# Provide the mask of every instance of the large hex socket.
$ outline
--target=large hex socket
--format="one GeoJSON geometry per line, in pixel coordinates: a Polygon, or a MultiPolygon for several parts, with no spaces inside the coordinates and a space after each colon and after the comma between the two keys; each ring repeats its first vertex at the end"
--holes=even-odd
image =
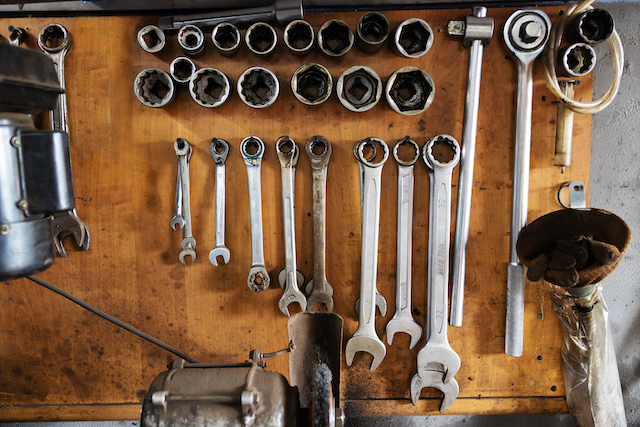
{"type": "Polygon", "coordinates": [[[237,86],[237,90],[240,97],[245,104],[253,108],[265,108],[273,104],[276,100],[279,94],[280,88],[279,81],[275,74],[266,68],[260,67],[251,67],[241,74],[238,80],[237,86]]]}
{"type": "Polygon", "coordinates": [[[399,69],[392,74],[387,82],[385,93],[387,101],[393,110],[397,113],[410,116],[419,114],[425,111],[431,104],[434,98],[435,88],[434,82],[428,73],[424,70],[418,67],[412,66],[408,66],[399,69]]]}
{"type": "Polygon", "coordinates": [[[166,40],[164,32],[158,27],[154,25],[149,25],[142,28],[137,34],[137,40],[141,48],[147,52],[155,54],[159,52],[164,48],[166,44],[166,40]]]}
{"type": "Polygon", "coordinates": [[[225,103],[231,94],[231,84],[227,76],[216,68],[206,67],[196,71],[189,83],[189,91],[193,99],[201,106],[209,108],[215,108],[220,106],[225,103]]]}
{"type": "Polygon", "coordinates": [[[394,43],[397,50],[401,55],[410,58],[417,58],[428,52],[432,45],[434,36],[431,28],[427,22],[418,18],[410,18],[400,23],[397,28],[394,35],[394,43]]]}
{"type": "Polygon", "coordinates": [[[250,51],[259,56],[267,56],[273,53],[276,49],[278,38],[275,29],[267,23],[263,22],[256,22],[247,29],[245,36],[245,41],[250,51]]]}
{"type": "Polygon", "coordinates": [[[608,39],[614,31],[614,22],[613,18],[606,10],[600,9],[592,9],[584,12],[572,19],[568,26],[568,38],[573,41],[582,42],[592,45],[596,45],[608,39]]]}
{"type": "Polygon", "coordinates": [[[205,46],[205,38],[201,29],[193,25],[184,25],[178,32],[177,38],[179,46],[185,54],[194,57],[198,57],[203,53],[205,46]]]}
{"type": "Polygon", "coordinates": [[[155,68],[149,68],[140,72],[134,80],[134,91],[135,95],[142,104],[148,107],[155,108],[162,108],[167,106],[174,102],[177,97],[177,89],[170,75],[165,71],[155,68]]]}
{"type": "Polygon", "coordinates": [[[284,30],[283,37],[285,44],[290,50],[292,52],[297,55],[304,55],[310,52],[314,44],[315,39],[315,35],[312,25],[303,20],[296,20],[289,23],[284,30]]]}
{"type": "Polygon", "coordinates": [[[383,14],[378,12],[368,12],[361,17],[357,25],[357,44],[360,50],[367,53],[372,53],[380,50],[388,38],[390,31],[390,27],[389,22],[383,14]]]}
{"type": "Polygon", "coordinates": [[[575,43],[561,49],[558,53],[558,62],[556,68],[557,75],[565,77],[581,77],[586,75],[594,69],[596,62],[596,54],[593,48],[589,45],[585,43],[575,43]]]}
{"type": "Polygon", "coordinates": [[[339,100],[344,107],[354,112],[362,112],[367,111],[374,107],[379,101],[381,97],[383,87],[381,79],[375,71],[368,67],[358,65],[347,69],[339,78],[336,85],[336,91],[339,100]]]}
{"type": "Polygon", "coordinates": [[[319,105],[328,99],[332,93],[333,81],[330,72],[323,66],[317,63],[307,63],[299,67],[294,73],[291,82],[291,87],[296,98],[305,104],[310,105],[319,105]]]}
{"type": "Polygon", "coordinates": [[[319,47],[323,53],[331,57],[339,57],[345,55],[353,46],[355,39],[353,32],[347,23],[338,19],[333,19],[324,23],[318,31],[317,39],[319,47]]]}
{"type": "Polygon", "coordinates": [[[212,32],[212,40],[214,45],[221,54],[225,56],[233,56],[238,52],[241,42],[241,36],[237,27],[230,23],[221,23],[215,26],[212,32]]]}
{"type": "Polygon", "coordinates": [[[186,57],[177,57],[171,62],[170,67],[170,74],[173,79],[178,83],[183,84],[187,84],[191,79],[197,70],[197,66],[190,58],[186,57]]]}

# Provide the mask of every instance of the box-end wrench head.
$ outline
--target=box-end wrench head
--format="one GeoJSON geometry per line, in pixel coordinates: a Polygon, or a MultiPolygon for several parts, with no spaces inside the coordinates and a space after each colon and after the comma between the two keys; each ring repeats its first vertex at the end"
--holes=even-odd
{"type": "Polygon", "coordinates": [[[436,388],[443,393],[443,398],[439,410],[442,413],[448,409],[456,399],[459,393],[459,386],[455,378],[446,384],[442,380],[443,374],[438,371],[431,370],[425,372],[421,375],[417,374],[414,375],[411,381],[411,399],[414,406],[417,405],[420,395],[422,389],[427,387],[436,388]]]}
{"type": "Polygon", "coordinates": [[[213,266],[218,266],[218,257],[222,257],[224,264],[228,264],[230,259],[230,252],[225,243],[225,224],[226,218],[225,214],[226,210],[225,189],[225,163],[229,150],[229,145],[225,140],[217,138],[213,138],[210,147],[210,151],[215,164],[215,186],[215,197],[216,201],[215,212],[215,247],[209,252],[209,259],[213,266]]]}
{"type": "Polygon", "coordinates": [[[396,311],[393,317],[386,325],[387,344],[391,345],[395,334],[400,332],[408,334],[411,338],[409,349],[413,349],[422,335],[422,328],[414,319],[411,312],[411,297],[412,241],[412,231],[414,184],[414,165],[419,160],[421,153],[419,145],[408,136],[395,144],[392,154],[398,164],[398,209],[397,252],[396,297],[396,311]],[[413,158],[407,161],[401,159],[398,152],[403,145],[410,146],[414,153],[413,158]]]}

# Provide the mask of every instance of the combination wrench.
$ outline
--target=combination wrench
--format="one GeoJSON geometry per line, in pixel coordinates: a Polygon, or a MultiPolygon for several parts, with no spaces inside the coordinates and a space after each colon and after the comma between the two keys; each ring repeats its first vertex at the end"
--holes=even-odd
{"type": "Polygon", "coordinates": [[[430,183],[429,231],[428,250],[428,276],[427,285],[428,291],[427,342],[419,352],[417,358],[417,372],[411,380],[411,395],[413,404],[417,404],[422,388],[429,387],[439,388],[445,395],[439,411],[444,412],[457,397],[458,384],[454,378],[461,365],[460,357],[450,346],[447,336],[448,291],[452,185],[452,173],[460,158],[460,147],[457,141],[449,135],[439,135],[430,139],[423,148],[423,159],[429,169],[430,183]]]}
{"type": "Polygon", "coordinates": [[[533,62],[542,52],[548,39],[551,27],[551,22],[545,13],[536,9],[522,9],[511,14],[504,24],[503,39],[517,65],[517,90],[513,185],[512,200],[512,211],[510,235],[510,255],[508,267],[506,313],[505,354],[517,357],[522,356],[524,329],[525,266],[519,260],[516,249],[517,240],[521,229],[526,225],[527,219],[529,183],[533,89],[533,62]]]}
{"type": "Polygon", "coordinates": [[[462,145],[459,166],[458,195],[457,200],[454,240],[452,251],[451,293],[450,317],[449,321],[452,326],[462,326],[467,248],[469,234],[475,152],[477,133],[483,48],[490,43],[494,30],[494,19],[486,16],[487,9],[481,6],[477,6],[472,9],[472,15],[466,17],[465,21],[449,21],[447,28],[448,34],[462,36],[464,46],[470,45],[468,72],[463,121],[462,145]]]}
{"type": "Polygon", "coordinates": [[[313,279],[309,281],[306,287],[308,311],[315,312],[315,306],[321,304],[325,306],[327,312],[333,312],[333,290],[326,277],[326,215],[327,195],[326,190],[327,168],[332,152],[331,143],[324,136],[313,136],[305,143],[305,149],[311,164],[313,182],[312,186],[313,202],[313,264],[314,268],[313,279]]]}
{"type": "Polygon", "coordinates": [[[414,166],[420,157],[421,151],[417,143],[408,136],[396,143],[393,150],[393,155],[398,164],[398,214],[397,247],[396,301],[396,311],[393,317],[386,325],[387,344],[392,345],[395,333],[402,332],[408,334],[411,338],[409,349],[413,349],[422,335],[422,328],[414,319],[411,312],[412,308],[411,300],[412,268],[412,230],[414,187],[414,166]],[[401,145],[410,145],[415,151],[415,156],[409,161],[402,160],[397,153],[401,145]]]}
{"type": "Polygon", "coordinates": [[[209,252],[209,260],[214,266],[218,266],[217,256],[221,256],[224,263],[228,265],[230,258],[230,251],[225,245],[226,198],[225,195],[225,163],[229,150],[229,145],[224,139],[213,138],[209,148],[215,164],[215,198],[216,202],[215,211],[215,247],[209,252]]]}
{"type": "Polygon", "coordinates": [[[374,357],[369,370],[374,371],[380,364],[386,355],[386,346],[379,338],[375,329],[376,299],[377,291],[376,287],[378,252],[378,240],[379,234],[382,168],[389,155],[389,149],[386,143],[378,138],[368,138],[356,144],[358,161],[363,167],[361,216],[362,230],[361,277],[359,307],[359,322],[357,330],[347,343],[345,351],[347,365],[351,367],[356,352],[364,351],[369,353],[374,357]],[[368,144],[377,144],[383,149],[383,155],[380,161],[374,163],[375,158],[367,159],[363,151],[368,144]]]}
{"type": "MultiPolygon", "coordinates": [[[[65,89],[64,61],[71,45],[71,38],[66,28],[60,24],[52,23],[42,28],[38,37],[38,44],[42,51],[53,60],[58,76],[60,86],[65,89]]],[[[88,226],[78,216],[75,208],[66,212],[61,213],[54,216],[54,246],[58,254],[64,257],[68,256],[62,241],[67,235],[73,235],[78,246],[85,250],[89,249],[91,239],[88,226]]],[[[66,92],[59,95],[56,107],[49,113],[50,127],[53,131],[59,131],[69,133],[69,125],[66,92]]]]}
{"type": "MultiPolygon", "coordinates": [[[[192,262],[195,262],[196,256],[195,248],[196,246],[196,241],[192,233],[192,229],[190,203],[190,193],[189,164],[193,150],[191,144],[186,140],[182,138],[178,138],[174,143],[174,151],[178,159],[178,172],[179,178],[177,181],[175,213],[181,212],[182,224],[182,232],[183,238],[181,242],[182,251],[178,254],[180,262],[186,265],[186,256],[190,256],[192,262]]],[[[174,219],[171,222],[171,227],[175,230],[174,219]]]]}
{"type": "Polygon", "coordinates": [[[263,245],[262,212],[261,187],[260,173],[261,169],[261,164],[265,150],[264,142],[260,138],[253,136],[249,136],[242,141],[240,145],[240,150],[246,166],[248,178],[250,212],[252,257],[252,263],[247,281],[248,287],[255,292],[260,292],[266,290],[270,284],[270,278],[266,269],[264,258],[263,245]]]}
{"type": "Polygon", "coordinates": [[[300,291],[298,283],[303,283],[304,277],[297,271],[295,233],[294,209],[295,191],[295,170],[299,157],[300,151],[298,146],[289,136],[283,136],[276,141],[276,150],[281,167],[282,194],[283,204],[283,214],[285,249],[285,268],[279,275],[280,286],[284,285],[284,293],[278,303],[280,309],[287,317],[291,316],[287,307],[292,303],[298,303],[302,311],[306,311],[307,301],[305,295],[300,291]]]}

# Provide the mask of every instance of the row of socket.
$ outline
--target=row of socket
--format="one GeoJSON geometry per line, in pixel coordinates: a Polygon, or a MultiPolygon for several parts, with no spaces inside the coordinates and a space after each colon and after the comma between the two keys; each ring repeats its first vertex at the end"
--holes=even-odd
{"type": "MultiPolygon", "coordinates": [[[[394,43],[397,51],[405,57],[416,58],[425,54],[430,48],[433,42],[433,31],[426,21],[416,18],[410,18],[400,23],[394,34],[394,43]]],[[[354,45],[356,37],[347,23],[339,19],[332,19],[325,22],[317,32],[317,44],[323,53],[331,57],[339,57],[345,55],[354,45]]],[[[380,12],[370,12],[363,15],[358,22],[356,31],[358,47],[364,52],[371,53],[378,51],[386,42],[390,34],[390,25],[388,19],[380,12]]],[[[278,36],[275,30],[270,24],[263,22],[256,22],[247,29],[244,39],[249,50],[258,56],[268,56],[275,51],[278,41],[278,36]]],[[[316,41],[314,29],[309,23],[303,20],[296,20],[289,23],[284,30],[283,37],[285,45],[296,55],[305,55],[311,51],[316,41]]],[[[242,39],[239,29],[234,24],[224,22],[214,27],[211,36],[214,45],[222,55],[229,56],[236,54],[240,48],[242,39]]],[[[177,41],[184,54],[195,57],[201,55],[205,48],[205,36],[202,29],[194,25],[185,25],[178,31],[177,41]]],[[[138,33],[137,40],[142,49],[151,53],[159,53],[166,46],[166,36],[160,28],[154,25],[144,26],[138,33]]]]}
{"type": "MultiPolygon", "coordinates": [[[[207,67],[198,70],[194,62],[188,57],[178,57],[170,64],[170,74],[158,68],[149,68],[139,72],[134,81],[134,92],[139,101],[147,107],[160,108],[170,105],[177,97],[177,87],[174,82],[186,84],[192,98],[202,107],[213,108],[223,105],[231,96],[232,86],[228,77],[218,69],[207,67]]],[[[429,74],[423,69],[413,66],[406,66],[395,71],[388,79],[384,90],[387,101],[395,112],[405,115],[416,115],[425,111],[432,103],[435,91],[435,85],[429,74]]],[[[335,90],[340,103],[349,110],[355,112],[364,112],[374,107],[381,99],[384,86],[380,77],[372,68],[358,65],[345,70],[337,80],[335,90]]],[[[326,101],[333,91],[333,79],[327,68],[317,63],[308,63],[302,65],[295,71],[291,80],[291,89],[296,98],[306,105],[318,105],[326,101]]],[[[247,105],[254,108],[266,108],[275,102],[280,92],[280,84],[276,75],[265,67],[251,67],[242,73],[237,82],[237,91],[242,101],[247,105]]]]}

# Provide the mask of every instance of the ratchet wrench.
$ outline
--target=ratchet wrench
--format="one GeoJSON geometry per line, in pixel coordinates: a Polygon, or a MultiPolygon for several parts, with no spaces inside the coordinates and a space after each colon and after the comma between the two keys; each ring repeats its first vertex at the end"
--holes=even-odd
{"type": "MultiPolygon", "coordinates": [[[[454,377],[460,368],[461,362],[460,357],[450,346],[447,336],[448,290],[452,187],[452,173],[460,158],[460,147],[457,141],[449,135],[439,135],[430,139],[423,149],[423,159],[429,169],[430,183],[429,233],[428,256],[428,292],[427,341],[424,347],[418,352],[417,363],[418,371],[412,379],[411,390],[412,400],[416,405],[422,388],[427,387],[449,390],[458,389],[457,384],[452,388],[445,388],[446,385],[456,381],[454,377]]],[[[444,405],[445,401],[450,405],[457,396],[447,396],[445,391],[445,397],[439,411],[443,412],[449,407],[444,405]]]]}
{"type": "Polygon", "coordinates": [[[225,245],[226,198],[225,197],[225,161],[229,152],[229,145],[224,139],[213,138],[209,148],[215,164],[215,198],[216,202],[215,211],[215,247],[209,252],[209,260],[214,266],[218,266],[217,256],[221,256],[225,264],[228,264],[230,259],[230,251],[225,245]]]}
{"type": "Polygon", "coordinates": [[[363,197],[361,218],[362,226],[361,281],[360,286],[359,313],[359,322],[357,330],[347,343],[345,351],[347,365],[351,367],[356,352],[364,351],[369,353],[374,357],[369,370],[373,371],[380,365],[386,354],[386,347],[376,334],[375,323],[376,287],[380,214],[382,168],[389,155],[389,149],[386,143],[378,138],[369,138],[357,144],[357,159],[364,167],[363,180],[363,197]],[[374,162],[376,159],[368,160],[363,153],[367,144],[379,144],[383,151],[383,158],[378,162],[374,162]]]}
{"type": "Polygon", "coordinates": [[[240,150],[246,165],[248,178],[251,232],[252,256],[252,264],[247,281],[248,287],[255,292],[260,292],[266,290],[270,284],[270,279],[265,266],[263,247],[262,210],[260,173],[261,169],[261,164],[265,150],[264,142],[260,138],[253,136],[249,136],[242,141],[240,145],[240,150]]]}
{"type": "Polygon", "coordinates": [[[306,310],[307,303],[305,295],[300,291],[298,283],[303,283],[304,277],[300,281],[298,277],[302,275],[297,271],[295,235],[294,205],[295,195],[295,170],[299,157],[300,151],[298,146],[289,136],[283,136],[276,141],[276,150],[281,167],[281,172],[283,207],[284,236],[285,240],[285,268],[279,276],[281,286],[285,283],[285,290],[278,304],[281,311],[288,317],[290,316],[288,306],[292,303],[298,303],[302,311],[306,310]]]}
{"type": "MultiPolygon", "coordinates": [[[[195,262],[196,256],[195,248],[196,246],[196,241],[192,234],[192,229],[190,203],[190,192],[189,169],[189,164],[193,150],[191,145],[186,139],[178,138],[174,143],[174,150],[178,160],[178,174],[180,175],[179,184],[181,196],[180,200],[175,199],[181,206],[184,223],[182,230],[183,238],[181,242],[182,251],[179,254],[179,261],[186,265],[186,256],[190,256],[192,262],[195,262]]],[[[172,229],[174,227],[172,220],[172,229]]],[[[175,211],[179,210],[176,207],[175,211]]]]}

